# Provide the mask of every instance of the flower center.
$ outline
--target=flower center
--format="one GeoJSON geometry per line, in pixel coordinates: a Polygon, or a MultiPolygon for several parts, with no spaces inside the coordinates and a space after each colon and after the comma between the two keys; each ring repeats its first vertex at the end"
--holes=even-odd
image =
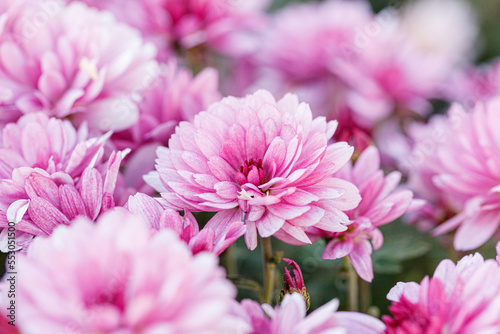
{"type": "Polygon", "coordinates": [[[253,159],[246,160],[244,164],[239,168],[239,172],[236,173],[235,178],[236,182],[241,185],[248,183],[252,183],[256,186],[258,186],[265,183],[265,174],[262,165],[262,158],[257,161],[253,159]]]}

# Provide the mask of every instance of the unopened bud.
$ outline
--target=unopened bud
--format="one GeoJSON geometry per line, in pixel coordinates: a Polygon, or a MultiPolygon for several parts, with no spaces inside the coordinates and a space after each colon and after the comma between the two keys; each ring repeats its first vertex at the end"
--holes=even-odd
{"type": "Polygon", "coordinates": [[[292,272],[285,266],[284,282],[284,286],[280,293],[278,301],[280,304],[286,294],[291,294],[296,292],[302,295],[304,299],[306,304],[306,308],[309,309],[310,305],[310,297],[305,286],[302,274],[298,264],[294,261],[286,258],[282,258],[286,263],[291,266],[292,272]]]}

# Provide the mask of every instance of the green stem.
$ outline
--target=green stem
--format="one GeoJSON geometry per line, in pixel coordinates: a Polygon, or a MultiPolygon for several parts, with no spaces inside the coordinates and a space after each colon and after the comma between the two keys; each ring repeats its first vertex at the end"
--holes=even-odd
{"type": "Polygon", "coordinates": [[[359,281],[360,288],[361,308],[361,312],[366,313],[367,313],[372,303],[371,289],[371,285],[370,283],[363,280],[359,281]]]}
{"type": "Polygon", "coordinates": [[[275,273],[276,263],[275,263],[272,251],[271,240],[270,238],[262,238],[263,252],[264,277],[264,290],[262,299],[262,303],[271,304],[274,290],[275,273]]]}
{"type": "Polygon", "coordinates": [[[228,247],[221,256],[221,263],[226,269],[227,277],[232,278],[236,277],[237,275],[237,271],[236,260],[234,252],[234,244],[228,247]]]}
{"type": "Polygon", "coordinates": [[[348,285],[347,296],[347,306],[349,311],[358,312],[359,310],[359,299],[358,280],[358,276],[351,262],[348,257],[345,257],[345,263],[347,270],[347,281],[348,285]]]}

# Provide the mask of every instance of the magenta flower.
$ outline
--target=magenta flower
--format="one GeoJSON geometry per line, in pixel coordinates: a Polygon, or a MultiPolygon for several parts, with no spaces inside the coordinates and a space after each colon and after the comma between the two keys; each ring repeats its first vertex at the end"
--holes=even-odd
{"type": "Polygon", "coordinates": [[[380,320],[364,314],[347,312],[335,312],[339,304],[338,300],[333,300],[306,316],[306,305],[304,299],[301,294],[297,293],[285,295],[281,304],[273,309],[270,305],[266,304],[261,306],[253,300],[245,299],[241,303],[246,313],[242,315],[252,328],[249,334],[276,334],[280,333],[299,334],[327,333],[338,334],[344,333],[349,334],[363,333],[364,334],[375,334],[382,333],[384,326],[380,320]]]}
{"type": "Polygon", "coordinates": [[[451,106],[447,117],[434,117],[427,127],[419,127],[412,153],[403,163],[409,168],[409,186],[414,188],[417,195],[429,201],[441,211],[455,213],[452,217],[436,228],[433,233],[440,234],[457,229],[454,239],[454,247],[458,250],[469,250],[479,247],[495,234],[500,224],[500,200],[498,187],[500,177],[496,166],[500,166],[499,141],[495,125],[498,119],[499,99],[494,99],[484,103],[477,103],[474,109],[468,112],[458,104],[451,106]]]}
{"type": "Polygon", "coordinates": [[[348,256],[360,277],[367,281],[372,281],[373,273],[371,257],[372,247],[376,250],[382,246],[383,236],[378,227],[391,222],[403,215],[409,209],[413,196],[410,190],[395,190],[401,180],[401,173],[396,171],[384,176],[384,172],[380,168],[380,160],[378,151],[374,146],[370,147],[363,151],[354,165],[348,164],[336,174],[341,178],[353,183],[359,188],[362,199],[358,207],[345,213],[350,217],[350,223],[346,231],[340,232],[326,232],[314,226],[307,231],[311,236],[322,237],[329,240],[323,254],[323,259],[336,259],[348,256]]]}
{"type": "Polygon", "coordinates": [[[69,225],[71,220],[78,216],[84,216],[93,221],[101,214],[115,206],[113,195],[121,159],[121,154],[112,153],[109,161],[104,180],[102,175],[96,168],[90,167],[86,168],[77,182],[69,175],[63,172],[58,172],[50,174],[43,170],[38,168],[21,167],[14,170],[12,174],[12,180],[0,180],[0,227],[4,229],[0,234],[0,251],[7,252],[7,230],[8,222],[14,222],[16,226],[17,248],[24,248],[28,246],[34,236],[49,236],[58,225],[69,225]]]}
{"type": "Polygon", "coordinates": [[[426,276],[419,285],[415,282],[405,283],[398,283],[389,293],[387,297],[393,302],[389,309],[393,316],[384,316],[383,320],[387,326],[385,333],[390,334],[404,333],[413,334],[427,333],[432,334],[439,334],[445,332],[450,334],[469,333],[497,333],[500,329],[500,320],[497,315],[500,310],[500,282],[498,278],[500,274],[500,267],[495,260],[484,260],[479,253],[462,258],[456,265],[450,260],[441,261],[432,278],[426,276]]]}
{"type": "Polygon", "coordinates": [[[245,239],[249,248],[254,249],[257,244],[257,229],[262,237],[276,236],[286,242],[298,244],[311,243],[304,231],[310,226],[316,226],[332,232],[344,231],[349,218],[342,212],[355,208],[360,200],[358,190],[351,183],[332,177],[350,158],[354,149],[345,143],[326,144],[335,131],[336,122],[327,123],[324,118],[313,119],[309,108],[305,103],[299,104],[295,95],[288,95],[278,102],[267,92],[260,91],[241,99],[230,97],[210,106],[208,110],[197,115],[193,123],[181,122],[169,142],[169,148],[160,147],[158,151],[157,172],[146,176],[146,181],[158,190],[169,206],[181,210],[220,212],[213,219],[218,219],[230,215],[234,221],[244,221],[246,225],[245,239]]]}
{"type": "Polygon", "coordinates": [[[280,304],[286,294],[298,293],[302,295],[306,303],[306,309],[308,310],[310,306],[310,297],[305,286],[304,280],[300,268],[296,262],[286,258],[282,258],[286,263],[292,267],[293,277],[287,267],[285,265],[284,272],[284,286],[280,293],[279,300],[280,304]]]}
{"type": "Polygon", "coordinates": [[[13,2],[3,18],[4,22],[0,36],[0,82],[1,86],[0,103],[1,120],[15,120],[22,113],[42,111],[59,118],[73,115],[72,121],[78,122],[86,120],[91,128],[102,130],[119,130],[127,128],[136,122],[138,117],[137,93],[147,87],[147,81],[155,76],[156,63],[154,59],[156,52],[153,45],[143,43],[139,32],[121,23],[117,23],[109,13],[102,13],[76,2],[65,6],[62,1],[47,2],[31,0],[13,2]],[[40,15],[47,18],[45,24],[34,25],[40,15]]]}
{"type": "Polygon", "coordinates": [[[268,4],[268,0],[241,1],[223,0],[185,0],[181,1],[175,0],[131,0],[127,1],[113,0],[84,0],[83,2],[101,9],[109,10],[120,20],[140,30],[146,40],[153,42],[158,48],[160,57],[163,61],[175,54],[175,48],[189,49],[201,45],[224,51],[228,50],[232,47],[239,49],[245,47],[234,38],[236,32],[252,29],[255,25],[259,23],[261,12],[268,4]]]}
{"type": "MultiPolygon", "coordinates": [[[[159,231],[165,229],[170,229],[176,232],[180,239],[183,240],[194,254],[204,251],[210,252],[219,255],[235,241],[245,233],[245,227],[242,222],[236,221],[226,225],[221,219],[209,221],[201,231],[194,217],[189,211],[185,211],[184,218],[177,212],[171,209],[166,209],[160,204],[161,200],[153,198],[138,192],[135,196],[130,196],[126,206],[128,210],[144,219],[152,229],[159,231]]],[[[233,217],[227,217],[226,222],[233,217]]]]}
{"type": "MultiPolygon", "coordinates": [[[[30,248],[28,256],[22,255],[18,262],[18,271],[26,274],[17,276],[17,303],[23,307],[17,315],[16,326],[24,333],[53,333],[71,330],[76,333],[215,333],[236,333],[237,321],[231,322],[228,314],[234,302],[236,289],[225,277],[224,270],[218,267],[216,257],[208,253],[193,255],[174,233],[168,230],[163,230],[152,236],[144,222],[123,209],[117,209],[102,216],[95,225],[88,218],[79,218],[70,227],[58,227],[52,236],[35,240],[30,248]]],[[[4,279],[2,285],[8,284],[4,279]]]]}

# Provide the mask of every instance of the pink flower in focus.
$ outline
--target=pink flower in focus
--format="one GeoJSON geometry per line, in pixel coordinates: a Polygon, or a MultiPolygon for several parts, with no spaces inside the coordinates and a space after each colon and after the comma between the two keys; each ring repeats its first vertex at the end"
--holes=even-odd
{"type": "Polygon", "coordinates": [[[144,92],[143,99],[139,106],[139,119],[130,129],[114,134],[112,138],[118,149],[132,148],[133,152],[127,159],[126,168],[123,173],[126,184],[140,191],[152,194],[151,188],[145,185],[142,176],[154,169],[156,154],[156,148],[160,145],[166,145],[170,136],[174,133],[175,128],[180,121],[193,121],[195,114],[207,109],[209,105],[222,99],[218,89],[218,74],[216,70],[211,68],[206,68],[194,77],[190,70],[177,65],[174,60],[168,64],[161,67],[161,72],[151,86],[144,92]]]}
{"type": "Polygon", "coordinates": [[[253,327],[249,334],[276,334],[280,333],[299,334],[311,334],[322,333],[343,334],[341,333],[352,334],[360,333],[367,334],[378,334],[383,332],[384,326],[379,320],[365,314],[349,312],[335,312],[339,304],[338,300],[333,300],[306,316],[306,305],[303,297],[298,293],[294,293],[285,295],[281,304],[273,309],[270,305],[266,304],[261,306],[253,300],[245,299],[241,303],[246,313],[241,316],[253,327]]]}
{"type": "Polygon", "coordinates": [[[299,104],[295,95],[287,95],[277,103],[267,91],[260,91],[241,99],[230,97],[209,107],[208,111],[197,115],[193,123],[182,122],[170,140],[168,148],[158,148],[157,172],[146,175],[146,181],[158,190],[169,206],[181,210],[218,212],[213,219],[222,219],[229,214],[236,221],[244,221],[246,225],[245,239],[249,248],[254,249],[257,244],[257,229],[262,237],[275,236],[286,242],[297,244],[311,243],[304,231],[310,226],[316,226],[331,232],[345,231],[348,219],[343,211],[355,208],[360,200],[358,190],[351,183],[332,177],[350,158],[354,149],[345,143],[326,144],[336,129],[336,122],[327,123],[324,118],[313,119],[309,107],[303,103],[299,104]]]}
{"type": "Polygon", "coordinates": [[[113,195],[122,155],[113,152],[109,160],[104,180],[102,175],[96,168],[87,167],[79,178],[75,180],[69,175],[63,172],[58,172],[50,174],[43,170],[38,168],[21,167],[14,170],[12,174],[12,180],[0,180],[0,225],[3,229],[0,235],[0,251],[7,252],[8,246],[7,227],[9,222],[15,222],[16,228],[17,248],[26,248],[34,236],[49,236],[58,225],[69,225],[71,220],[78,216],[84,216],[93,221],[101,214],[115,206],[113,195]]]}
{"type": "Polygon", "coordinates": [[[0,34],[0,119],[14,121],[23,113],[42,111],[59,118],[73,115],[72,120],[77,123],[86,120],[91,128],[107,131],[111,129],[118,130],[127,128],[136,122],[138,117],[137,93],[146,88],[145,84],[148,78],[153,77],[156,66],[154,59],[156,52],[152,45],[143,43],[139,32],[121,23],[117,23],[109,13],[103,13],[79,3],[72,3],[66,6],[61,2],[49,2],[30,0],[12,2],[8,11],[4,16],[5,23],[0,34]],[[41,15],[49,16],[44,24],[34,25],[41,15]]]}
{"type": "Polygon", "coordinates": [[[126,206],[128,210],[144,219],[152,229],[160,231],[164,229],[170,229],[176,232],[180,239],[183,240],[194,254],[204,251],[212,252],[216,255],[220,255],[224,250],[245,233],[245,228],[242,222],[236,222],[231,223],[226,226],[219,220],[215,222],[212,220],[207,223],[201,231],[195,218],[189,211],[185,211],[184,218],[177,212],[171,209],[166,209],[160,204],[161,200],[153,198],[141,193],[139,193],[134,196],[130,196],[126,206]]]}
{"type": "Polygon", "coordinates": [[[337,173],[338,177],[353,183],[359,188],[362,199],[358,207],[346,212],[351,221],[346,231],[334,233],[322,230],[316,227],[311,227],[307,232],[312,236],[325,238],[329,240],[323,254],[323,259],[336,259],[348,256],[357,272],[363,280],[372,282],[373,274],[371,257],[372,247],[376,250],[382,246],[383,236],[378,227],[391,222],[403,215],[409,209],[413,196],[410,190],[395,190],[401,180],[401,172],[395,171],[384,177],[384,172],[380,168],[380,159],[378,151],[373,145],[363,151],[354,165],[348,164],[337,173]]]}
{"type": "Polygon", "coordinates": [[[454,238],[454,247],[458,250],[469,250],[479,247],[495,234],[500,224],[500,198],[498,186],[500,182],[500,161],[499,146],[500,140],[496,126],[500,120],[499,116],[500,100],[494,99],[485,102],[478,102],[472,111],[468,112],[461,106],[456,104],[451,107],[447,117],[437,116],[425,127],[419,127],[412,153],[405,162],[409,172],[409,185],[417,194],[445,212],[455,213],[455,215],[436,228],[433,233],[440,234],[457,229],[454,238]]]}
{"type": "MultiPolygon", "coordinates": [[[[18,270],[26,275],[19,275],[17,285],[17,302],[23,307],[17,316],[16,326],[24,333],[55,333],[70,330],[76,333],[116,333],[120,332],[137,333],[237,333],[238,321],[232,323],[228,314],[234,302],[236,289],[225,277],[224,270],[218,267],[216,256],[208,253],[193,255],[174,233],[168,230],[161,231],[152,236],[144,222],[125,210],[116,210],[101,217],[96,224],[85,218],[79,218],[70,227],[58,227],[52,236],[35,240],[27,256],[19,254],[18,270]]],[[[2,286],[9,283],[4,280],[2,286]]]]}
{"type": "Polygon", "coordinates": [[[405,283],[398,283],[389,293],[387,298],[393,302],[389,309],[393,316],[383,316],[383,320],[387,326],[385,333],[390,334],[397,334],[401,333],[416,334],[424,333],[433,334],[439,334],[445,332],[450,334],[469,333],[498,333],[500,329],[500,321],[498,317],[500,310],[500,282],[498,278],[500,274],[500,267],[495,260],[484,260],[479,253],[462,258],[456,265],[450,260],[443,260],[436,269],[432,278],[426,276],[419,285],[415,282],[405,283]]]}

